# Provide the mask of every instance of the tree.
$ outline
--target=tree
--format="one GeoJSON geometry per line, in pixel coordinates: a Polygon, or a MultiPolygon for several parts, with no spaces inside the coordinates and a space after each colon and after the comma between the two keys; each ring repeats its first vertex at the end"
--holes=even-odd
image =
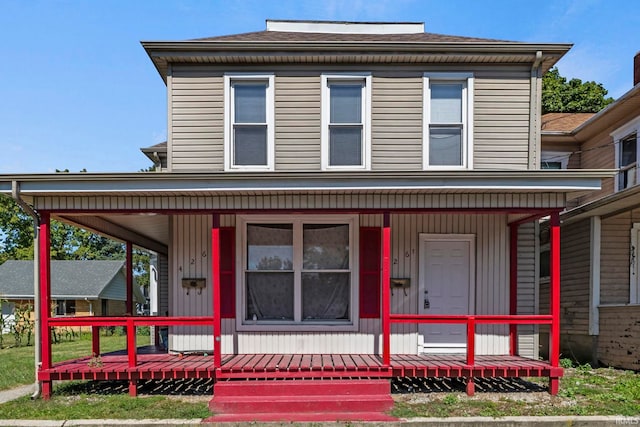
{"type": "Polygon", "coordinates": [[[565,77],[561,76],[556,66],[554,67],[543,76],[542,96],[542,113],[557,112],[575,113],[579,112],[586,113],[594,113],[599,111],[615,100],[606,96],[608,92],[601,83],[597,83],[593,81],[582,82],[580,79],[574,78],[568,81],[565,77]]]}
{"type": "Polygon", "coordinates": [[[9,259],[23,260],[33,258],[33,222],[32,218],[25,214],[12,198],[0,194],[0,264],[9,259]]]}

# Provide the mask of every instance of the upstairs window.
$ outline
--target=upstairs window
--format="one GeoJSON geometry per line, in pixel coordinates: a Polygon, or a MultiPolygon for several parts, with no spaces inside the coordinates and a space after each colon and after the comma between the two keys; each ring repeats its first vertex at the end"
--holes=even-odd
{"type": "Polygon", "coordinates": [[[630,187],[636,184],[637,178],[637,135],[635,132],[619,140],[618,145],[618,150],[619,154],[618,159],[618,190],[622,190],[630,187]]]}
{"type": "Polygon", "coordinates": [[[370,109],[371,77],[367,75],[322,75],[322,169],[369,169],[370,157],[370,109]]]}
{"type": "Polygon", "coordinates": [[[473,76],[469,74],[451,73],[426,73],[424,77],[424,91],[423,168],[428,169],[472,169],[473,140],[473,76]]]}
{"type": "Polygon", "coordinates": [[[543,151],[542,150],[541,155],[540,169],[546,170],[561,169],[567,169],[570,157],[573,153],[569,152],[543,151]]]}
{"type": "Polygon", "coordinates": [[[273,111],[274,99],[274,75],[225,75],[225,170],[273,170],[274,158],[274,115],[273,111]]]}

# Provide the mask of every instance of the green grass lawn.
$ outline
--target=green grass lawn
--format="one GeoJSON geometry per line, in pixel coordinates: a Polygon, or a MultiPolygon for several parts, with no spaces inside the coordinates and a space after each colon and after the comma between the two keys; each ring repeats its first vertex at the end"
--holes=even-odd
{"type": "MultiPolygon", "coordinates": [[[[4,335],[4,348],[0,349],[0,391],[35,382],[34,365],[34,345],[18,347],[13,347],[13,337],[9,335],[4,335]]],[[[91,335],[87,332],[68,341],[66,337],[60,343],[52,345],[53,362],[57,362],[76,358],[92,356],[91,347],[91,335]]],[[[126,348],[126,336],[117,334],[110,336],[101,336],[101,352],[103,353],[126,348]]],[[[149,344],[150,336],[138,335],[136,344],[140,346],[149,344]]]]}

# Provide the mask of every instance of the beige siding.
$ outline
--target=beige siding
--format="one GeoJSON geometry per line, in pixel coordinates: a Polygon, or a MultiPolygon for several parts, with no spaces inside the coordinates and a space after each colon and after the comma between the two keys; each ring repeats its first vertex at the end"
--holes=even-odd
{"type": "Polygon", "coordinates": [[[321,93],[320,76],[283,76],[277,75],[275,86],[275,157],[276,161],[275,168],[280,171],[291,170],[304,171],[302,170],[320,171],[321,93]]]}
{"type": "Polygon", "coordinates": [[[378,77],[374,76],[372,80],[372,165],[372,170],[422,170],[422,165],[423,86],[422,77],[378,77]]]}
{"type": "MultiPolygon", "coordinates": [[[[590,235],[590,220],[587,219],[562,228],[561,235],[561,296],[560,300],[561,320],[561,331],[566,334],[588,334],[589,314],[590,235]]],[[[541,299],[548,299],[548,295],[541,295],[541,299]]]]}
{"type": "Polygon", "coordinates": [[[630,282],[629,269],[630,233],[633,225],[632,218],[640,218],[640,209],[632,212],[626,212],[616,216],[602,219],[601,256],[601,294],[600,298],[601,304],[620,304],[629,302],[629,286],[630,282]]]}
{"type": "MultiPolygon", "coordinates": [[[[615,146],[612,137],[609,135],[610,129],[604,131],[596,135],[581,146],[580,163],[580,168],[585,169],[612,169],[616,168],[615,161],[615,146]]],[[[614,178],[606,178],[602,180],[602,186],[601,190],[592,192],[587,195],[579,199],[580,204],[595,200],[614,192],[614,178]]]]}
{"type": "Polygon", "coordinates": [[[527,169],[529,156],[530,82],[530,73],[526,70],[509,72],[505,71],[479,71],[475,73],[474,113],[474,169],[527,169]]]}
{"type": "Polygon", "coordinates": [[[188,171],[199,170],[216,171],[223,170],[224,94],[223,78],[221,73],[212,71],[207,73],[202,67],[182,65],[172,65],[171,84],[167,86],[170,93],[170,120],[169,133],[170,149],[168,153],[169,162],[172,171],[188,171]]]}
{"type": "Polygon", "coordinates": [[[640,321],[640,305],[625,306],[600,307],[600,320],[601,324],[597,350],[598,356],[598,360],[604,364],[609,366],[637,371],[640,370],[640,360],[638,356],[640,353],[640,321]]]}
{"type": "MultiPolygon", "coordinates": [[[[411,279],[411,286],[406,293],[396,290],[391,297],[392,313],[417,313],[418,301],[419,233],[462,234],[474,234],[476,238],[476,265],[475,314],[507,314],[509,309],[508,278],[508,231],[506,215],[490,215],[404,214],[391,216],[392,238],[392,277],[406,277],[411,279]]],[[[172,263],[172,315],[211,315],[210,270],[208,259],[211,221],[210,215],[173,216],[172,234],[174,247],[171,253],[172,263]],[[200,295],[195,291],[188,292],[179,285],[182,277],[203,277],[207,279],[207,286],[200,295]]],[[[361,319],[357,332],[236,332],[234,319],[224,319],[223,324],[223,352],[257,353],[264,352],[306,353],[313,352],[358,353],[376,353],[381,350],[380,321],[376,319],[361,319]]],[[[177,351],[209,351],[212,347],[211,333],[204,328],[173,328],[170,349],[177,351]]],[[[476,349],[478,354],[506,354],[508,350],[508,329],[503,326],[479,326],[477,330],[476,349]]],[[[394,325],[392,329],[392,353],[417,353],[417,327],[413,325],[394,325]]],[[[533,299],[523,290],[530,288],[531,256],[524,255],[518,260],[522,267],[521,275],[523,295],[520,305],[522,312],[534,312],[533,299]]],[[[381,226],[381,215],[361,215],[360,226],[381,226]]],[[[521,248],[530,255],[527,246],[531,236],[528,232],[523,235],[521,248]]],[[[234,225],[234,217],[225,215],[222,219],[222,226],[234,225]]],[[[529,354],[532,341],[523,340],[523,352],[529,354]]]]}
{"type": "MultiPolygon", "coordinates": [[[[223,70],[215,67],[179,64],[174,64],[168,84],[169,98],[169,145],[168,160],[172,171],[223,171],[224,91],[223,70]]],[[[503,69],[495,68],[485,68],[472,71],[475,77],[474,104],[474,169],[527,169],[529,154],[530,72],[522,68],[503,69]]],[[[396,72],[386,69],[373,71],[371,112],[372,152],[372,170],[422,170],[423,85],[422,71],[396,72]]],[[[319,71],[306,70],[302,71],[276,71],[275,98],[276,170],[320,170],[321,87],[319,71]]]]}
{"type": "Polygon", "coordinates": [[[270,209],[274,208],[287,209],[338,208],[361,209],[410,208],[463,208],[543,208],[564,207],[565,203],[564,195],[559,193],[530,193],[526,194],[496,193],[467,194],[463,193],[449,194],[351,194],[346,192],[342,194],[303,194],[235,196],[165,197],[138,196],[122,197],[38,197],[33,200],[36,209],[47,210],[70,209],[90,211],[94,210],[173,209],[181,210],[202,209],[232,210],[237,209],[270,209]]]}

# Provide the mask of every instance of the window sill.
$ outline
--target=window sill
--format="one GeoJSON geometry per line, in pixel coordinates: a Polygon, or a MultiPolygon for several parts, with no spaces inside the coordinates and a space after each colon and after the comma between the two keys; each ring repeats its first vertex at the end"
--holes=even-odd
{"type": "Polygon", "coordinates": [[[239,332],[358,332],[358,327],[356,322],[347,324],[343,323],[330,323],[316,324],[290,323],[286,324],[280,323],[250,323],[252,324],[238,322],[235,329],[239,332]]]}

